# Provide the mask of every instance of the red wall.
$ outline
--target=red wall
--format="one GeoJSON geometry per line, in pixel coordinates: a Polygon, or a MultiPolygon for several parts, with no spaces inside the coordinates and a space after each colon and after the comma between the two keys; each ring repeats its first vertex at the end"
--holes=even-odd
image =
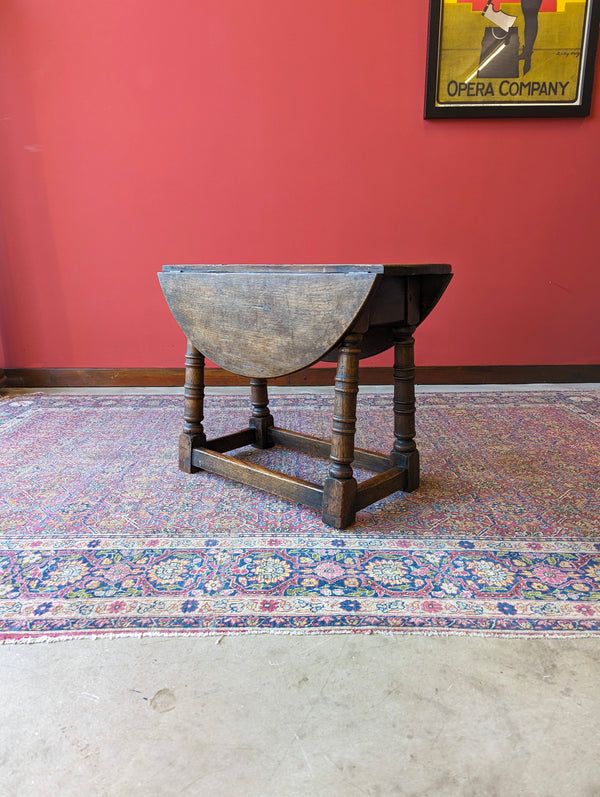
{"type": "Polygon", "coordinates": [[[598,207],[600,125],[597,71],[592,116],[582,120],[423,120],[428,4],[425,0],[167,0],[4,0],[0,6],[0,345],[5,367],[155,367],[183,365],[184,342],[159,291],[156,273],[164,262],[451,262],[456,276],[444,299],[419,332],[418,363],[427,365],[600,363],[598,207]]]}

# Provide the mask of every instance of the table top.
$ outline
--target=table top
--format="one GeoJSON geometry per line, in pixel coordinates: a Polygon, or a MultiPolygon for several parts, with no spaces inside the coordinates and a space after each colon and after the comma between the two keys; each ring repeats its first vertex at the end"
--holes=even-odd
{"type": "Polygon", "coordinates": [[[451,266],[447,264],[287,264],[182,264],[180,265],[163,265],[162,272],[230,273],[258,273],[281,274],[306,273],[310,274],[323,273],[329,273],[352,274],[356,273],[381,274],[388,276],[408,276],[426,274],[451,274],[451,266]]]}
{"type": "Polygon", "coordinates": [[[389,347],[393,341],[393,326],[417,326],[435,305],[452,277],[449,264],[298,264],[284,265],[240,264],[165,265],[158,277],[171,312],[187,338],[213,363],[234,373],[250,377],[272,378],[289,374],[335,355],[335,349],[343,337],[353,329],[364,333],[361,356],[371,356],[389,347]]]}

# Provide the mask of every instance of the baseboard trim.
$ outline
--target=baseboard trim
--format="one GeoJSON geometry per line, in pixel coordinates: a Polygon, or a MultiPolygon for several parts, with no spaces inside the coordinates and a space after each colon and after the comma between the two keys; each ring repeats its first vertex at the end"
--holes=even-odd
{"type": "MultiPolygon", "coordinates": [[[[184,368],[93,368],[81,369],[59,368],[41,369],[5,369],[5,387],[12,388],[105,387],[171,387],[182,386],[184,381],[184,368]]],[[[416,368],[416,382],[423,385],[472,384],[588,383],[600,381],[600,365],[503,365],[499,366],[421,366],[416,368]]],[[[281,378],[269,380],[269,384],[285,386],[320,386],[333,384],[333,368],[309,368],[281,378]]],[[[241,386],[249,384],[249,380],[218,368],[207,368],[204,373],[207,386],[241,386]]],[[[393,384],[392,367],[367,367],[361,369],[360,380],[362,384],[393,384]]]]}

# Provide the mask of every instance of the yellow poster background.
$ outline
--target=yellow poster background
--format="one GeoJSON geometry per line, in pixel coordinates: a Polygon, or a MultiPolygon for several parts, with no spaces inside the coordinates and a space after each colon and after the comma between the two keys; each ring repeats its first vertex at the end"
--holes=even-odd
{"type": "MultiPolygon", "coordinates": [[[[437,104],[544,103],[550,102],[571,103],[578,101],[581,79],[581,50],[586,14],[586,0],[558,1],[557,11],[538,13],[538,31],[529,71],[524,76],[522,60],[518,77],[502,78],[489,78],[477,76],[477,68],[481,62],[482,41],[486,27],[495,27],[478,11],[473,11],[471,3],[454,0],[443,0],[440,22],[439,67],[437,104]]],[[[524,42],[524,20],[520,3],[501,3],[495,8],[517,18],[514,25],[518,32],[520,50],[524,42]]]]}

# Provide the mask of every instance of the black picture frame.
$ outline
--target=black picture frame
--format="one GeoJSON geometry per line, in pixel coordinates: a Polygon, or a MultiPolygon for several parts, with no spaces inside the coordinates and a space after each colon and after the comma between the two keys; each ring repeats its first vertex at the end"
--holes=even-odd
{"type": "Polygon", "coordinates": [[[555,117],[586,116],[590,113],[600,14],[600,0],[523,0],[513,3],[495,0],[430,0],[425,118],[530,117],[555,117]]]}

